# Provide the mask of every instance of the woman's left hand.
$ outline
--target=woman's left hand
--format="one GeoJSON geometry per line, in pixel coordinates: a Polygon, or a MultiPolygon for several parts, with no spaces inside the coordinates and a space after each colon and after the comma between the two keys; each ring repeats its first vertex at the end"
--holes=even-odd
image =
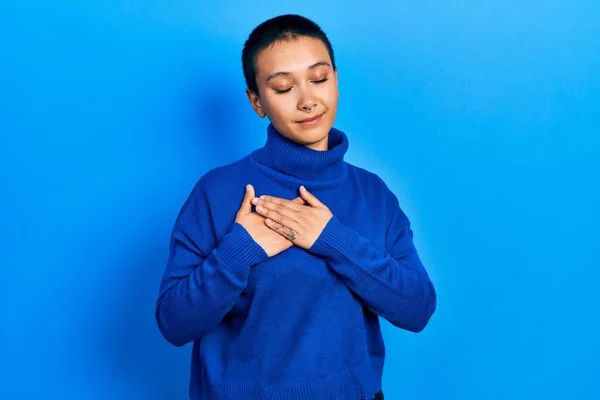
{"type": "Polygon", "coordinates": [[[266,218],[265,224],[272,229],[290,240],[296,245],[307,250],[311,248],[318,238],[328,222],[333,216],[330,210],[316,197],[305,188],[301,186],[299,191],[302,199],[308,204],[308,206],[286,199],[265,195],[252,199],[252,204],[256,205],[256,211],[266,218]]]}

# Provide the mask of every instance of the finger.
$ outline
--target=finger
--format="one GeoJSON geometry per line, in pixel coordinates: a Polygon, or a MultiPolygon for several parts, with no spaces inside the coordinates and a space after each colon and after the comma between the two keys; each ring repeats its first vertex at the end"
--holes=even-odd
{"type": "Polygon", "coordinates": [[[240,212],[251,213],[252,208],[252,206],[251,199],[255,197],[255,193],[254,189],[252,185],[248,184],[247,186],[246,184],[246,191],[240,208],[240,212]]]}
{"type": "Polygon", "coordinates": [[[280,205],[287,208],[292,210],[297,211],[301,210],[300,206],[298,202],[292,201],[282,198],[272,196],[262,195],[254,204],[262,204],[266,202],[271,202],[269,203],[280,205]]]}
{"type": "Polygon", "coordinates": [[[270,218],[275,221],[283,224],[287,226],[297,223],[295,216],[295,212],[285,208],[281,205],[270,203],[263,204],[256,206],[256,211],[263,216],[267,218],[270,218]],[[277,210],[274,208],[281,208],[281,210],[277,210]]]}
{"type": "MultiPolygon", "coordinates": [[[[264,199],[260,199],[256,202],[257,212],[260,207],[268,211],[272,211],[278,214],[281,214],[292,219],[296,221],[299,211],[285,206],[281,204],[271,202],[264,199]]],[[[294,207],[303,207],[298,204],[294,203],[294,207]]]]}
{"type": "Polygon", "coordinates": [[[265,224],[270,228],[284,237],[293,242],[297,239],[297,231],[287,226],[281,224],[269,218],[265,219],[265,224]]]}
{"type": "Polygon", "coordinates": [[[290,201],[303,205],[305,204],[305,203],[304,199],[300,196],[290,201]]]}
{"type": "Polygon", "coordinates": [[[300,191],[299,189],[302,198],[310,205],[314,207],[319,207],[324,205],[319,199],[307,190],[304,186],[300,186],[300,191]]]}

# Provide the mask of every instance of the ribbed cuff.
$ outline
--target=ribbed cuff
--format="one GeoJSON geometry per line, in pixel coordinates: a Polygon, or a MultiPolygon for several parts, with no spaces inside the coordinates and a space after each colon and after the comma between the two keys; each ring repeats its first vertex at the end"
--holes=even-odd
{"type": "Polygon", "coordinates": [[[268,259],[268,255],[262,247],[254,240],[246,229],[235,221],[231,229],[223,238],[219,246],[215,251],[217,258],[221,260],[222,264],[238,275],[247,275],[249,267],[268,259]]]}
{"type": "Polygon", "coordinates": [[[356,247],[360,239],[360,235],[355,231],[343,225],[334,214],[334,216],[328,222],[321,234],[309,250],[314,253],[336,261],[342,261],[347,259],[347,254],[350,254],[356,247]]]}

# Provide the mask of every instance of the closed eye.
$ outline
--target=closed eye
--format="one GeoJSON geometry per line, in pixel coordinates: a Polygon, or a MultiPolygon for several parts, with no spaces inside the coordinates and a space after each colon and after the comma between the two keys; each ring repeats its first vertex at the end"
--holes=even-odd
{"type": "Polygon", "coordinates": [[[289,92],[294,87],[289,87],[291,88],[284,89],[282,90],[274,89],[277,94],[283,94],[289,92]]]}
{"type": "MultiPolygon", "coordinates": [[[[292,87],[285,89],[282,90],[274,89],[277,94],[282,94],[290,92],[293,87],[292,85],[292,87]]],[[[313,83],[320,84],[325,82],[330,78],[323,78],[323,79],[315,81],[310,81],[313,83]]]]}

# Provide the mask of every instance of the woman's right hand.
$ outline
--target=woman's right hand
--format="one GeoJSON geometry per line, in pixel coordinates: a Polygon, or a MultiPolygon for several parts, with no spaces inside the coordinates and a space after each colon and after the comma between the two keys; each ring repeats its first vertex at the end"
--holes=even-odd
{"type": "MultiPolygon", "coordinates": [[[[252,205],[251,201],[255,196],[255,192],[252,185],[248,185],[242,204],[236,216],[235,221],[241,224],[249,233],[253,239],[262,247],[269,257],[274,256],[294,245],[291,241],[268,227],[265,223],[266,218],[259,214],[252,212],[252,205]]],[[[293,200],[302,204],[305,202],[299,197],[293,200]]],[[[240,251],[244,251],[242,248],[240,251]]]]}

